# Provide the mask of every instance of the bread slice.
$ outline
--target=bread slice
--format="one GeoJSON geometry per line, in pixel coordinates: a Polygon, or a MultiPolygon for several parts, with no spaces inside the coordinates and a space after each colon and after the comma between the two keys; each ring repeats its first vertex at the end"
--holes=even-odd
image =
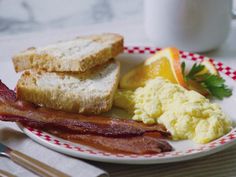
{"type": "Polygon", "coordinates": [[[104,33],[104,34],[79,37],[73,40],[65,42],[61,42],[44,47],[32,48],[27,49],[27,50],[15,55],[13,58],[14,67],[16,72],[34,68],[37,69],[43,69],[47,71],[55,71],[64,72],[66,71],[81,72],[85,71],[95,66],[106,62],[110,59],[116,56],[123,51],[123,37],[117,34],[108,33],[104,33]]]}
{"type": "Polygon", "coordinates": [[[18,82],[16,87],[17,93],[17,97],[24,100],[43,106],[50,108],[71,112],[91,114],[97,114],[108,111],[111,107],[114,93],[118,85],[119,76],[120,70],[120,65],[118,61],[112,60],[104,64],[94,67],[94,68],[83,73],[66,73],[50,72],[46,72],[42,70],[29,70],[24,72],[18,82]]]}

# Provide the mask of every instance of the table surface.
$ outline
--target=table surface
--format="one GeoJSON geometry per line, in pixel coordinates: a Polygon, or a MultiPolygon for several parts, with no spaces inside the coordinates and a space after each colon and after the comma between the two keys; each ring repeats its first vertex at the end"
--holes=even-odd
{"type": "Polygon", "coordinates": [[[91,0],[87,1],[81,0],[70,0],[68,4],[68,0],[49,0],[39,0],[41,1],[33,0],[0,0],[0,35],[25,33],[35,31],[42,31],[50,29],[65,28],[69,28],[73,27],[80,26],[109,22],[128,21],[132,23],[137,22],[141,22],[143,14],[143,0],[135,0],[135,4],[133,0],[91,0]]]}
{"type": "MultiPolygon", "coordinates": [[[[131,24],[128,22],[118,22],[114,23],[107,23],[82,27],[59,30],[48,30],[43,32],[23,34],[13,36],[11,35],[7,35],[0,37],[0,61],[2,62],[9,61],[13,54],[30,46],[37,46],[60,40],[71,39],[77,36],[87,34],[105,32],[116,32],[122,34],[125,38],[125,45],[131,45],[152,46],[152,43],[145,38],[144,27],[140,24],[131,24]]],[[[93,164],[101,168],[110,172],[111,176],[150,176],[194,176],[192,177],[201,176],[225,176],[236,176],[235,160],[236,158],[236,148],[235,146],[228,150],[205,158],[203,158],[188,162],[174,163],[166,165],[159,165],[137,166],[131,165],[119,165],[87,161],[88,163],[93,164]]],[[[210,52],[204,53],[207,56],[223,62],[227,65],[231,66],[234,69],[236,69],[236,24],[235,20],[232,24],[232,30],[226,42],[218,49],[210,52]]],[[[0,79],[12,79],[2,75],[0,79]]]]}

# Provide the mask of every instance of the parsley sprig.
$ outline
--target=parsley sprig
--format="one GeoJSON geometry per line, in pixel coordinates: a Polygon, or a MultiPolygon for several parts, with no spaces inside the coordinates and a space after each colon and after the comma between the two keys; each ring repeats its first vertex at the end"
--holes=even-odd
{"type": "Polygon", "coordinates": [[[227,87],[229,86],[225,85],[225,80],[221,77],[220,76],[209,73],[198,74],[205,69],[205,67],[204,65],[195,63],[189,71],[190,72],[186,72],[186,66],[185,62],[182,62],[181,65],[182,71],[185,80],[189,85],[190,81],[194,81],[198,83],[205,89],[209,92],[210,96],[211,96],[215,97],[219,99],[223,99],[224,97],[228,97],[232,95],[232,90],[227,87]]]}

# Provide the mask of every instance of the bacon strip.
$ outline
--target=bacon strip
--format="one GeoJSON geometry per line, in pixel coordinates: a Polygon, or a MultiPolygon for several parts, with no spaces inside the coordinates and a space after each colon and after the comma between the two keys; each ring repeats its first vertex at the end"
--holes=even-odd
{"type": "Polygon", "coordinates": [[[33,104],[19,100],[16,100],[16,96],[14,92],[6,87],[1,81],[0,83],[0,120],[6,121],[10,121],[22,123],[34,127],[35,125],[43,127],[50,127],[52,126],[56,128],[84,134],[86,133],[107,136],[115,137],[130,136],[137,136],[142,135],[147,132],[161,132],[165,136],[170,136],[163,125],[150,125],[150,126],[130,120],[113,119],[111,118],[99,116],[86,116],[78,114],[70,113],[66,112],[58,111],[51,109],[39,107],[33,104]]]}
{"type": "Polygon", "coordinates": [[[111,118],[99,116],[87,116],[59,111],[40,107],[33,104],[16,99],[16,95],[15,92],[9,89],[0,81],[0,120],[5,121],[19,122],[25,126],[28,126],[41,129],[48,132],[65,139],[87,145],[99,149],[115,153],[130,153],[137,154],[156,153],[168,151],[172,151],[172,148],[167,141],[159,139],[163,137],[169,137],[170,135],[162,125],[150,125],[150,126],[130,120],[113,119],[111,118]]]}
{"type": "Polygon", "coordinates": [[[151,136],[145,134],[141,136],[130,137],[126,138],[117,138],[107,137],[96,135],[91,135],[85,134],[87,135],[79,134],[69,134],[64,132],[56,131],[50,130],[52,131],[48,131],[48,132],[64,139],[89,146],[94,147],[101,150],[106,151],[113,153],[137,154],[151,154],[163,152],[167,152],[172,150],[172,147],[164,140],[157,138],[162,135],[160,135],[156,134],[155,137],[151,136]]]}

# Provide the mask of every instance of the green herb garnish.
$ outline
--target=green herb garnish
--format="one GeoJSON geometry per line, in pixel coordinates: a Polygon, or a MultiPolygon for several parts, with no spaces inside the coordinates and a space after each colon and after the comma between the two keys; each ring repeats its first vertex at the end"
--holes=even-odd
{"type": "Polygon", "coordinates": [[[192,81],[199,83],[200,85],[210,93],[210,95],[219,99],[223,99],[224,97],[228,97],[232,95],[232,90],[228,88],[227,84],[226,86],[225,84],[225,80],[221,77],[217,75],[209,73],[199,74],[199,73],[205,69],[205,67],[204,65],[195,63],[189,71],[190,72],[186,72],[186,66],[185,62],[182,62],[181,64],[182,72],[184,76],[184,78],[188,85],[189,84],[191,80],[192,81]]]}

